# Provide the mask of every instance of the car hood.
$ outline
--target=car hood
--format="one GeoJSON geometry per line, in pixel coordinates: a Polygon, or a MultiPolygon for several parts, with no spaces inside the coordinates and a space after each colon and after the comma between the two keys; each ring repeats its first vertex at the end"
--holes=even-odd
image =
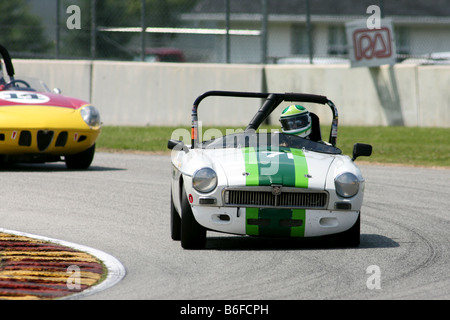
{"type": "Polygon", "coordinates": [[[0,126],[3,128],[10,128],[14,129],[25,128],[44,128],[48,129],[63,128],[88,128],[87,124],[85,123],[80,115],[79,108],[88,104],[81,100],[70,98],[57,94],[17,90],[7,90],[5,91],[0,91],[0,126]]]}
{"type": "Polygon", "coordinates": [[[77,109],[83,106],[88,104],[87,102],[77,99],[63,96],[63,95],[46,92],[25,91],[21,90],[6,90],[4,91],[0,91],[0,107],[7,106],[45,106],[60,107],[72,109],[77,109]]]}
{"type": "Polygon", "coordinates": [[[275,149],[265,148],[247,148],[203,150],[202,158],[206,165],[213,167],[216,172],[225,174],[228,186],[260,186],[281,185],[289,187],[296,187],[323,190],[325,188],[327,173],[336,156],[292,148],[284,148],[280,147],[275,149]]]}

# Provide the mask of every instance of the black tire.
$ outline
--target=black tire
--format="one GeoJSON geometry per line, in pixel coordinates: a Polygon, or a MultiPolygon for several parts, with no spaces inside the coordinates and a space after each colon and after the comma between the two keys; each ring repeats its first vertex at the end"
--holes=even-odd
{"type": "Polygon", "coordinates": [[[86,150],[79,153],[73,155],[69,155],[65,156],[65,160],[66,166],[69,169],[88,169],[91,164],[93,160],[95,152],[95,148],[96,146],[95,144],[86,150]]]}
{"type": "Polygon", "coordinates": [[[181,246],[185,249],[203,249],[206,244],[206,229],[199,224],[195,219],[190,205],[186,195],[184,191],[182,191],[181,211],[181,246]]]}
{"type": "Polygon", "coordinates": [[[178,241],[181,240],[181,219],[174,205],[172,193],[171,191],[171,207],[170,211],[171,219],[171,236],[172,240],[178,241]]]}
{"type": "Polygon", "coordinates": [[[337,245],[347,247],[356,247],[360,245],[360,220],[361,212],[358,216],[357,220],[353,226],[349,229],[346,231],[336,235],[335,237],[336,243],[337,245]]]}

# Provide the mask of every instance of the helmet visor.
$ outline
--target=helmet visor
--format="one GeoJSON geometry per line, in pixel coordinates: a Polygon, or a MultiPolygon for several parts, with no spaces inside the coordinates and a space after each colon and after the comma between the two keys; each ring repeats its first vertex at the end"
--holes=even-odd
{"type": "Polygon", "coordinates": [[[310,124],[310,118],[308,114],[300,114],[302,115],[297,115],[282,119],[280,119],[281,125],[283,130],[286,131],[296,130],[300,130],[309,126],[310,124]]]}

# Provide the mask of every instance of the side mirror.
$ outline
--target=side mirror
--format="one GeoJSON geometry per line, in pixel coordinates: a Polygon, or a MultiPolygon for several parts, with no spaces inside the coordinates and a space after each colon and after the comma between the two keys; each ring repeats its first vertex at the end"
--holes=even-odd
{"type": "Polygon", "coordinates": [[[168,149],[173,150],[179,151],[183,150],[186,154],[187,153],[189,152],[189,148],[184,144],[184,142],[177,140],[173,139],[169,139],[171,140],[168,140],[168,149]]]}
{"type": "Polygon", "coordinates": [[[353,157],[352,161],[355,161],[357,157],[362,156],[371,156],[372,152],[372,146],[368,144],[356,143],[355,145],[354,143],[353,153],[353,157]]]}

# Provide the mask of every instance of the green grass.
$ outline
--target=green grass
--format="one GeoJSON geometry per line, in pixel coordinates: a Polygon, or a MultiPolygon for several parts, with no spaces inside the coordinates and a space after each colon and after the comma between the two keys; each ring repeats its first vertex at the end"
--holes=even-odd
{"type": "Polygon", "coordinates": [[[450,129],[442,128],[419,128],[397,127],[343,127],[339,129],[338,140],[338,144],[345,154],[351,154],[354,141],[372,144],[373,148],[373,155],[365,160],[372,162],[405,164],[408,165],[441,166],[450,167],[450,129]]]}
{"type": "MultiPolygon", "coordinates": [[[[371,157],[362,157],[357,160],[362,161],[391,164],[399,164],[421,166],[429,166],[450,167],[450,128],[386,127],[365,127],[339,126],[337,145],[346,154],[351,155],[354,142],[369,143],[373,146],[373,153],[371,157]]],[[[167,152],[167,142],[176,130],[187,135],[186,141],[189,141],[190,127],[177,128],[173,127],[140,127],[118,126],[105,126],[97,144],[99,150],[167,152]]],[[[328,141],[329,127],[323,126],[322,133],[324,139],[328,141]]],[[[220,127],[219,129],[222,133],[226,133],[226,128],[220,127]]],[[[208,132],[208,128],[204,128],[204,133],[208,132]]]]}

